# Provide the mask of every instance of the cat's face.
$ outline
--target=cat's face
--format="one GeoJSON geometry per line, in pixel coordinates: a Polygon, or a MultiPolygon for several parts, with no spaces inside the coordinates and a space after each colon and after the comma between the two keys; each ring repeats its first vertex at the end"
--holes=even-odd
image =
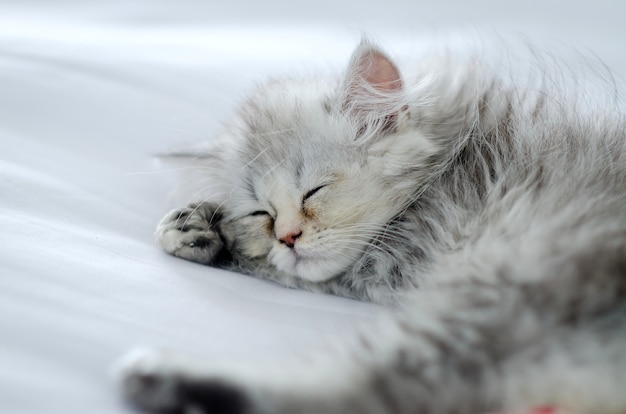
{"type": "MultiPolygon", "coordinates": [[[[387,113],[368,117],[358,113],[359,108],[346,110],[346,101],[355,100],[350,94],[356,93],[352,85],[334,85],[322,82],[284,82],[269,84],[247,103],[241,113],[236,133],[240,144],[230,164],[233,183],[228,205],[233,218],[239,221],[239,231],[236,249],[249,257],[266,257],[279,271],[311,281],[322,281],[335,276],[353,264],[372,240],[383,231],[387,222],[399,213],[413,195],[398,178],[403,166],[393,164],[406,162],[398,153],[404,149],[392,144],[397,135],[397,118],[387,113]]],[[[376,51],[384,70],[391,68],[393,73],[383,75],[394,79],[374,79],[387,88],[392,81],[399,83],[399,74],[385,56],[376,51]]],[[[360,79],[379,90],[379,86],[359,71],[360,79]]],[[[394,90],[400,86],[391,84],[394,90]]]]}

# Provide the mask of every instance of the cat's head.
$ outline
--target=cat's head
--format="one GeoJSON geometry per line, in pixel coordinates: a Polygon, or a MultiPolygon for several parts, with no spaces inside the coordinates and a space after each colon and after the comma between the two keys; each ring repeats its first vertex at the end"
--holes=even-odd
{"type": "Polygon", "coordinates": [[[310,281],[323,281],[337,275],[356,261],[370,242],[384,231],[386,223],[401,212],[415,195],[421,160],[430,152],[430,144],[413,131],[409,133],[409,103],[398,67],[382,51],[364,41],[354,53],[344,77],[338,82],[316,81],[290,81],[272,82],[262,88],[244,105],[231,132],[237,144],[226,162],[232,186],[230,197],[225,202],[232,219],[240,224],[236,249],[250,257],[266,256],[279,271],[310,281]]]}

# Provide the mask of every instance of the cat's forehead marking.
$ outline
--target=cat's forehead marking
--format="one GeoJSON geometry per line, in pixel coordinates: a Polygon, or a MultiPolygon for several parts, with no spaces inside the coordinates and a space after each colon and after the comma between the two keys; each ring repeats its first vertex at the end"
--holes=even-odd
{"type": "Polygon", "coordinates": [[[301,186],[301,181],[303,177],[303,173],[304,163],[302,159],[296,159],[298,160],[294,160],[294,177],[298,186],[301,186]]]}
{"type": "Polygon", "coordinates": [[[244,187],[248,194],[249,193],[256,201],[260,201],[258,195],[256,191],[256,187],[253,178],[248,174],[246,174],[243,180],[244,187]]]}

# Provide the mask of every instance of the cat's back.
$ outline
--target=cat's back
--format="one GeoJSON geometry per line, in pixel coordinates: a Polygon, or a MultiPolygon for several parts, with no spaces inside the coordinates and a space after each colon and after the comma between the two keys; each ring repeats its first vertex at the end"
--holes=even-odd
{"type": "MultiPolygon", "coordinates": [[[[483,144],[473,148],[479,158],[484,157],[481,170],[467,168],[467,164],[460,164],[457,171],[449,175],[461,175],[450,180],[453,184],[443,182],[439,193],[447,206],[459,201],[461,193],[467,199],[456,206],[469,205],[467,216],[461,226],[450,225],[459,235],[455,243],[462,246],[463,262],[476,265],[473,275],[481,275],[481,260],[489,260],[487,268],[492,268],[494,263],[500,263],[501,272],[523,279],[547,277],[546,272],[584,262],[607,263],[624,257],[626,242],[626,139],[623,116],[610,113],[584,114],[570,108],[560,113],[548,106],[541,109],[541,114],[520,114],[526,119],[519,119],[504,132],[484,139],[483,144]],[[497,168],[487,163],[500,156],[497,168]],[[459,182],[464,182],[465,188],[459,191],[459,182]]],[[[453,222],[465,215],[457,210],[464,207],[448,207],[451,216],[446,218],[453,222]]],[[[487,272],[493,278],[498,275],[487,272]]]]}
{"type": "MultiPolygon", "coordinates": [[[[395,219],[393,231],[381,238],[381,245],[393,245],[392,256],[399,265],[371,259],[378,255],[373,251],[367,260],[383,267],[401,269],[391,273],[408,275],[412,284],[418,286],[451,279],[476,278],[492,281],[499,279],[495,270],[524,279],[544,276],[547,268],[585,261],[611,261],[626,249],[626,122],[618,107],[609,98],[603,107],[601,92],[591,100],[554,91],[527,91],[518,87],[500,86],[495,81],[488,92],[481,95],[496,97],[501,109],[496,119],[482,124],[480,110],[467,114],[464,146],[448,160],[446,170],[427,186],[413,204],[395,219]]],[[[487,101],[481,107],[490,108],[487,101]]]]}

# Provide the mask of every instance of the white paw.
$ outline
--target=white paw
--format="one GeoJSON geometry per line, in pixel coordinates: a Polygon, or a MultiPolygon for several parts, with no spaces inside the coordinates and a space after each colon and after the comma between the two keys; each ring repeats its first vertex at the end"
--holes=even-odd
{"type": "Polygon", "coordinates": [[[138,348],[128,353],[117,362],[114,367],[114,374],[125,399],[133,405],[142,409],[152,411],[168,410],[179,406],[179,379],[167,353],[147,348],[138,348]]]}

